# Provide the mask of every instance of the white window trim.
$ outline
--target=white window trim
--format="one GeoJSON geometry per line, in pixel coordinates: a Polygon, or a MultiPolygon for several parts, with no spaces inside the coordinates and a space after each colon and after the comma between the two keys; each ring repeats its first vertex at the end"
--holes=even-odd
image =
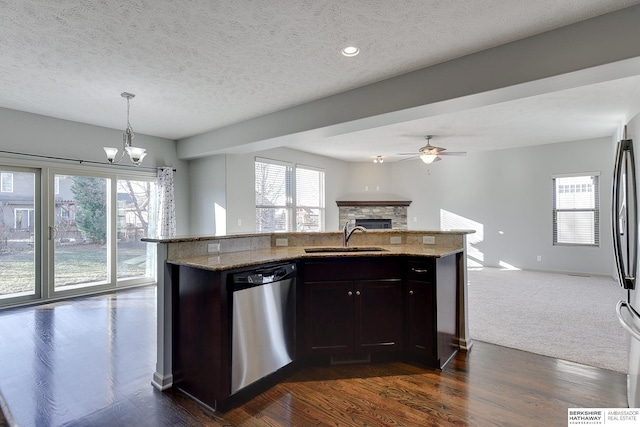
{"type": "Polygon", "coordinates": [[[552,182],[552,238],[554,246],[566,246],[589,247],[599,247],[600,245],[600,198],[601,187],[600,182],[600,172],[585,172],[571,173],[551,174],[552,182]],[[595,208],[591,209],[587,209],[583,211],[593,211],[595,216],[594,233],[594,239],[595,243],[574,243],[558,242],[557,229],[557,212],[564,211],[572,211],[570,210],[556,208],[556,178],[588,177],[598,177],[598,182],[596,192],[595,208]]]}

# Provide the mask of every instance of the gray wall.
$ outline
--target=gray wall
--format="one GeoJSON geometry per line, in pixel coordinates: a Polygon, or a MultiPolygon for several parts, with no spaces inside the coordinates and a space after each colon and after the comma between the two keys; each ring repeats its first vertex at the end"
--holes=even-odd
{"type": "MultiPolygon", "coordinates": [[[[0,108],[0,150],[59,157],[79,159],[104,163],[104,166],[85,164],[86,168],[98,168],[103,167],[113,172],[114,167],[107,164],[102,146],[122,147],[122,130],[116,130],[7,109],[0,108]]],[[[177,159],[175,141],[135,133],[134,145],[147,149],[149,154],[144,159],[143,166],[153,168],[160,166],[171,166],[177,169],[175,181],[176,191],[177,234],[188,233],[189,183],[188,162],[177,159]]],[[[16,161],[43,163],[47,160],[22,156],[14,156],[0,153],[0,165],[4,158],[12,158],[16,161]]],[[[60,167],[69,166],[79,167],[79,163],[60,162],[60,167]]]]}
{"type": "Polygon", "coordinates": [[[226,155],[217,155],[189,161],[190,202],[189,211],[189,234],[222,235],[227,233],[226,226],[227,193],[226,178],[226,155]]]}
{"type": "Polygon", "coordinates": [[[448,158],[429,166],[418,160],[381,164],[356,164],[350,166],[351,178],[345,193],[364,195],[363,187],[368,186],[371,194],[379,185],[382,191],[413,200],[408,210],[408,229],[468,228],[477,230],[476,234],[469,236],[471,265],[495,266],[506,265],[526,269],[611,275],[613,262],[610,229],[610,191],[613,162],[613,143],[611,137],[591,140],[568,142],[516,149],[470,153],[465,157],[448,158]],[[552,197],[551,176],[557,173],[600,172],[600,247],[554,246],[552,240],[552,197]]]}

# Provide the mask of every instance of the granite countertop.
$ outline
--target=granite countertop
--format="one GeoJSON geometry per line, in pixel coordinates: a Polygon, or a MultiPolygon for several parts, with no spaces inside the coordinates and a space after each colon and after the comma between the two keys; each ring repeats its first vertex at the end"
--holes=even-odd
{"type": "Polygon", "coordinates": [[[289,247],[273,247],[266,249],[213,254],[170,260],[166,263],[195,267],[207,270],[220,271],[274,262],[281,262],[305,259],[314,259],[344,257],[378,257],[403,255],[408,256],[439,258],[464,251],[460,248],[449,248],[431,247],[423,245],[409,245],[400,244],[396,245],[375,245],[384,251],[330,252],[320,252],[306,253],[304,247],[293,246],[289,247]]]}
{"type": "MultiPolygon", "coordinates": [[[[293,236],[311,236],[315,237],[330,236],[342,236],[343,231],[312,232],[265,233],[255,233],[250,232],[216,236],[208,235],[165,237],[150,237],[142,238],[141,241],[152,243],[168,243],[191,242],[210,240],[219,240],[245,238],[270,236],[275,237],[285,238],[293,236]]],[[[462,235],[475,233],[475,230],[458,229],[454,230],[398,230],[392,229],[378,230],[374,229],[372,230],[366,230],[368,234],[392,235],[397,234],[418,234],[441,235],[462,235]]]]}

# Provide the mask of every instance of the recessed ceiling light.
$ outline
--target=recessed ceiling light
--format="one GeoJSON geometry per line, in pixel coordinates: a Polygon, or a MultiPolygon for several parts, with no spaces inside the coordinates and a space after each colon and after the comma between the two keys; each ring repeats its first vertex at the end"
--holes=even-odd
{"type": "Polygon", "coordinates": [[[360,51],[359,48],[358,48],[354,46],[349,46],[342,49],[342,54],[347,57],[353,57],[359,54],[360,51]]]}

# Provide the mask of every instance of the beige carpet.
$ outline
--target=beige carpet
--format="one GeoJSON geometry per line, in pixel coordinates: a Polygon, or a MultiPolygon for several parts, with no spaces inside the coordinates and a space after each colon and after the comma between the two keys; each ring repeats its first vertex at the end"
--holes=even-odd
{"type": "Polygon", "coordinates": [[[469,325],[471,338],[477,340],[625,373],[628,369],[627,364],[629,336],[618,322],[615,311],[617,301],[625,298],[625,291],[611,278],[589,276],[585,277],[563,274],[491,268],[469,269],[469,325]]]}

